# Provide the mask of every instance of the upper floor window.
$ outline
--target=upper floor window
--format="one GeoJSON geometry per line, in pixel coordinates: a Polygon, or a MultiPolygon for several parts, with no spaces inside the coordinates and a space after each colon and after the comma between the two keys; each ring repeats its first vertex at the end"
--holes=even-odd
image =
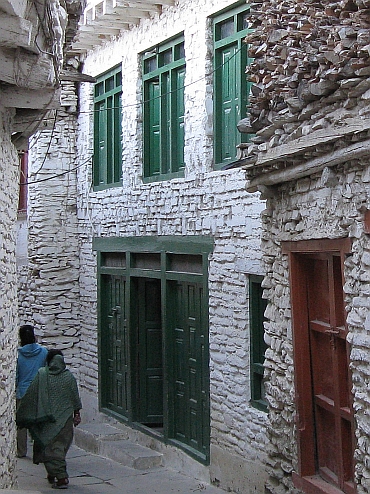
{"type": "Polygon", "coordinates": [[[245,72],[245,68],[249,62],[247,55],[247,46],[244,39],[249,32],[247,18],[249,8],[243,1],[243,4],[219,14],[213,18],[214,54],[214,157],[216,166],[223,166],[236,160],[237,154],[237,145],[247,140],[248,136],[240,134],[237,128],[237,123],[246,116],[249,88],[245,72]]]}
{"type": "Polygon", "coordinates": [[[122,80],[121,65],[98,77],[94,89],[94,158],[93,183],[95,188],[103,188],[114,185],[120,185],[122,172],[122,140],[121,136],[122,130],[121,93],[122,95],[122,80]]]}
{"type": "Polygon", "coordinates": [[[161,180],[183,175],[184,165],[184,98],[185,64],[184,41],[183,35],[157,46],[142,55],[143,64],[144,112],[143,116],[144,120],[144,180],[161,180]]]}

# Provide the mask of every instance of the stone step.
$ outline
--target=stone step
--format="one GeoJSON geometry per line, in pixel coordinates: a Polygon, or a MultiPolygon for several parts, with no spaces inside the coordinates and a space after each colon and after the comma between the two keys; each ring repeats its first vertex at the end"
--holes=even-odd
{"type": "Polygon", "coordinates": [[[140,470],[144,470],[163,465],[163,455],[160,453],[149,448],[136,444],[129,440],[124,432],[117,428],[105,423],[92,423],[78,426],[75,430],[75,445],[86,451],[111,459],[123,465],[140,470]]]}

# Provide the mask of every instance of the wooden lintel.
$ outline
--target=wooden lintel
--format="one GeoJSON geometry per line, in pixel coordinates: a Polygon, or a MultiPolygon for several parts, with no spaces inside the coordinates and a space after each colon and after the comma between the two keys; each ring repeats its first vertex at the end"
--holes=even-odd
{"type": "Polygon", "coordinates": [[[15,86],[8,86],[0,88],[0,96],[2,105],[8,108],[40,109],[52,108],[56,108],[60,107],[60,90],[50,89],[44,88],[42,91],[38,90],[33,90],[22,88],[15,86]]]}
{"type": "Polygon", "coordinates": [[[86,74],[81,73],[76,70],[62,70],[60,74],[60,79],[61,81],[72,82],[87,82],[94,83],[96,82],[96,78],[86,74]]]}
{"type": "Polygon", "coordinates": [[[270,172],[261,173],[260,175],[252,179],[245,189],[250,192],[255,192],[259,185],[270,186],[302,178],[321,171],[326,167],[330,167],[369,155],[370,151],[370,140],[358,142],[347,147],[302,163],[298,165],[270,172]]]}
{"type": "Polygon", "coordinates": [[[15,48],[17,47],[30,48],[32,41],[32,34],[33,26],[31,22],[25,19],[13,16],[6,15],[4,14],[0,14],[0,46],[5,46],[15,48]]]}
{"type": "Polygon", "coordinates": [[[288,159],[301,154],[311,149],[315,148],[320,144],[332,142],[341,138],[346,135],[356,133],[370,129],[370,119],[362,119],[358,118],[350,118],[342,121],[340,125],[318,130],[282,145],[272,148],[259,156],[255,166],[264,166],[288,159]]]}
{"type": "Polygon", "coordinates": [[[16,50],[0,46],[0,81],[10,84],[30,89],[43,89],[47,87],[52,87],[55,83],[55,72],[51,56],[42,53],[38,54],[32,53],[21,48],[16,50]]]}

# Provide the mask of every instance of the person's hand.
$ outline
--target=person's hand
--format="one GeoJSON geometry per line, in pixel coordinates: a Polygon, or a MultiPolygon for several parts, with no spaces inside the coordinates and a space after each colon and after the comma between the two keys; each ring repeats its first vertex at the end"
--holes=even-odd
{"type": "Polygon", "coordinates": [[[73,423],[75,427],[79,425],[81,423],[81,419],[80,412],[74,412],[73,423]]]}

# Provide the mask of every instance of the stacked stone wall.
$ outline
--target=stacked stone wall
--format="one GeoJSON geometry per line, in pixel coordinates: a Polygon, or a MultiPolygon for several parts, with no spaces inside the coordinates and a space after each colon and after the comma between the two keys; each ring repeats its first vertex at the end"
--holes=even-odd
{"type": "Polygon", "coordinates": [[[32,138],[29,151],[28,204],[28,264],[19,267],[19,290],[20,322],[34,324],[40,341],[48,347],[58,348],[63,351],[69,364],[77,372],[79,365],[80,322],[79,315],[79,245],[76,208],[76,165],[75,154],[76,124],[75,115],[77,99],[76,90],[73,84],[64,84],[62,98],[62,108],[49,114],[43,129],[32,138]]]}
{"type": "Polygon", "coordinates": [[[12,115],[0,107],[0,167],[2,179],[0,194],[0,307],[0,426],[0,488],[9,488],[13,486],[15,481],[15,438],[16,434],[15,417],[15,379],[18,317],[17,312],[17,286],[15,248],[16,238],[16,218],[18,199],[18,188],[19,174],[17,153],[10,140],[11,130],[10,124],[12,115]]]}
{"type": "Polygon", "coordinates": [[[288,260],[281,250],[281,242],[325,238],[340,238],[348,236],[352,239],[352,254],[346,257],[344,273],[345,283],[344,287],[348,329],[348,340],[351,346],[350,365],[352,376],[352,389],[356,439],[355,470],[359,493],[369,492],[368,441],[370,423],[367,414],[370,397],[368,386],[370,376],[368,363],[370,358],[368,330],[369,257],[370,239],[364,231],[364,213],[369,207],[370,182],[368,165],[364,162],[353,161],[331,170],[279,186],[274,197],[267,201],[267,207],[263,214],[263,247],[266,276],[264,281],[265,295],[269,302],[266,314],[266,340],[269,346],[266,355],[266,390],[270,408],[270,421],[269,436],[270,440],[269,463],[270,480],[268,487],[271,492],[295,492],[291,480],[291,472],[297,469],[297,439],[295,423],[294,371],[288,260]]]}

